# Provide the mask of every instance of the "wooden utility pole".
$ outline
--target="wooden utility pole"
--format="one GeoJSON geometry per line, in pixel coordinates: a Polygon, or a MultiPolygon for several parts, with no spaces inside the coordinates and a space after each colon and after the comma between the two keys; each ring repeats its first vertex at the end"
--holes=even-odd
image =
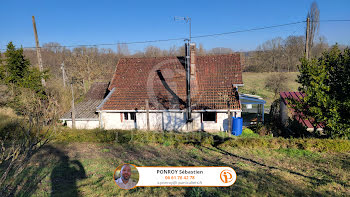
{"type": "Polygon", "coordinates": [[[230,109],[230,103],[228,100],[227,104],[228,108],[228,131],[229,135],[231,135],[232,129],[232,115],[230,109]]]}
{"type": "Polygon", "coordinates": [[[149,113],[149,100],[147,99],[145,100],[146,106],[146,111],[147,125],[147,130],[150,130],[150,126],[149,113]]]}
{"type": "Polygon", "coordinates": [[[306,59],[309,59],[309,44],[310,42],[309,43],[310,39],[309,37],[310,35],[309,36],[310,31],[309,33],[310,27],[310,19],[308,16],[307,20],[306,33],[305,47],[305,51],[306,59]]]}
{"type": "Polygon", "coordinates": [[[63,86],[66,87],[66,80],[65,82],[66,77],[65,73],[64,62],[62,62],[61,66],[62,72],[63,82],[63,86]]]}
{"type": "MultiPolygon", "coordinates": [[[[41,53],[41,49],[39,43],[37,32],[35,20],[35,18],[36,17],[32,16],[33,26],[35,38],[36,44],[37,55],[38,63],[39,68],[40,72],[43,72],[42,58],[41,53]]],[[[45,79],[43,77],[41,80],[43,86],[45,87],[46,85],[45,79]]]]}
{"type": "Polygon", "coordinates": [[[75,122],[75,112],[74,97],[73,82],[71,84],[72,100],[72,128],[75,129],[76,128],[75,125],[76,127],[75,122]]]}

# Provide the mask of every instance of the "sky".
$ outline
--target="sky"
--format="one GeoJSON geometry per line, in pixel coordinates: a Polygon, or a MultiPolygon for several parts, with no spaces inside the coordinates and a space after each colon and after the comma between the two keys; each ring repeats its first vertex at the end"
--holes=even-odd
{"type": "MultiPolygon", "coordinates": [[[[184,42],[183,38],[189,38],[189,24],[184,21],[175,21],[174,16],[183,16],[190,17],[192,22],[192,36],[197,36],[211,34],[237,31],[296,22],[304,21],[313,0],[240,0],[192,1],[188,0],[172,1],[132,0],[128,1],[104,0],[95,1],[69,0],[35,0],[30,1],[8,0],[0,0],[0,49],[5,49],[8,42],[13,41],[16,46],[31,47],[35,46],[35,41],[31,16],[35,16],[40,45],[51,42],[57,42],[64,46],[79,45],[112,44],[98,47],[116,49],[115,43],[170,39],[177,38],[181,39],[171,41],[128,45],[131,52],[141,51],[150,44],[164,49],[168,49],[173,46],[182,46],[184,42]]],[[[218,47],[230,48],[236,51],[245,51],[254,50],[258,46],[268,40],[278,37],[286,38],[291,35],[305,35],[305,23],[255,31],[251,31],[225,35],[191,39],[197,44],[201,43],[207,49],[218,47]]],[[[320,20],[350,20],[350,0],[318,0],[317,2],[320,12],[320,20]]],[[[336,43],[350,45],[350,22],[321,22],[319,35],[324,36],[330,44],[336,43]]]]}

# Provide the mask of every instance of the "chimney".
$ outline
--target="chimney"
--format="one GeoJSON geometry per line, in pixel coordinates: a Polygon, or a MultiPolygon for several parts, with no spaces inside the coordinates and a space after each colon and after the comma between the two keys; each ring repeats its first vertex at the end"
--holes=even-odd
{"type": "Polygon", "coordinates": [[[190,70],[191,76],[194,76],[195,78],[196,68],[196,47],[195,43],[190,43],[190,70]]]}

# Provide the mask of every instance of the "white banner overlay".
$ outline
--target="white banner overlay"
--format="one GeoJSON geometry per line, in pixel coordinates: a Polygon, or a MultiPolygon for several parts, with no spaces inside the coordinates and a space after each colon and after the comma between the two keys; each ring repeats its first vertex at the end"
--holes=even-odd
{"type": "Polygon", "coordinates": [[[139,174],[139,180],[136,186],[138,187],[149,186],[176,186],[181,187],[192,186],[225,187],[233,185],[236,180],[236,172],[230,167],[137,167],[139,174]]]}

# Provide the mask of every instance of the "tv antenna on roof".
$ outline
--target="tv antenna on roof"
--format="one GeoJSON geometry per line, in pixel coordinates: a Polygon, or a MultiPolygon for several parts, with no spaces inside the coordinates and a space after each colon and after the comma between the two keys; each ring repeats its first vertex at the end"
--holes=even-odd
{"type": "Polygon", "coordinates": [[[186,57],[185,69],[186,71],[186,91],[187,101],[186,105],[187,111],[187,122],[192,122],[193,120],[191,116],[191,99],[190,82],[191,78],[190,73],[190,52],[191,34],[191,18],[189,17],[174,17],[174,21],[178,21],[183,20],[187,23],[189,23],[189,39],[185,39],[184,41],[188,43],[185,43],[186,57]]]}
{"type": "Polygon", "coordinates": [[[186,22],[187,23],[189,23],[189,41],[191,44],[191,18],[189,17],[183,17],[175,16],[174,19],[174,21],[178,21],[182,20],[186,22]]]}

